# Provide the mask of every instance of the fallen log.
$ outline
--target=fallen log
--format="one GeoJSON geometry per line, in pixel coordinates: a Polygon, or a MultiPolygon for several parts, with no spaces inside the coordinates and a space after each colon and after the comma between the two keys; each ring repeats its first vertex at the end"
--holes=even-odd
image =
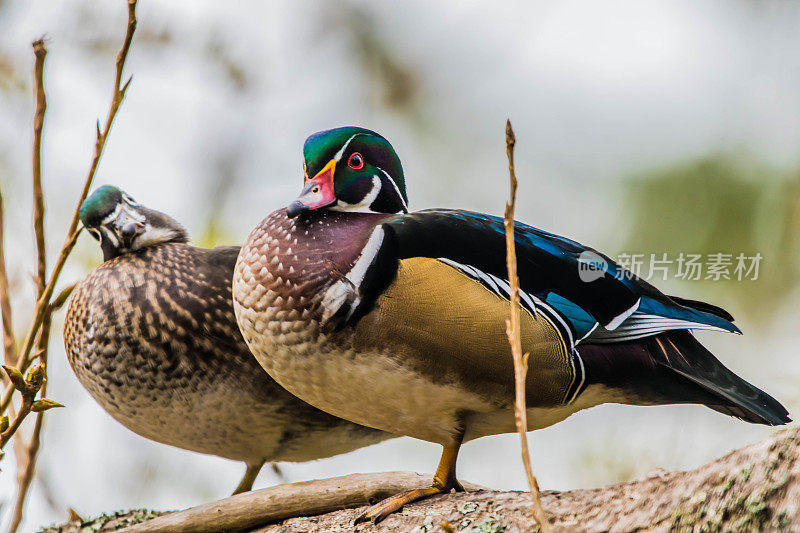
{"type": "MultiPolygon", "coordinates": [[[[559,532],[742,531],[800,531],[800,477],[800,430],[792,428],[776,433],[766,440],[734,451],[695,470],[674,472],[656,471],[640,479],[599,488],[561,492],[543,491],[542,502],[552,529],[559,532]]],[[[356,474],[344,477],[288,484],[238,495],[189,509],[154,516],[151,511],[137,511],[104,517],[102,521],[75,521],[47,530],[51,532],[76,533],[87,527],[99,532],[122,531],[126,533],[248,531],[261,533],[331,531],[353,531],[352,521],[360,512],[360,508],[394,493],[427,484],[431,477],[403,471],[377,474],[356,474]]],[[[355,531],[449,531],[492,533],[535,530],[528,492],[496,491],[465,484],[469,491],[433,497],[410,505],[377,525],[361,524],[355,531]]]]}

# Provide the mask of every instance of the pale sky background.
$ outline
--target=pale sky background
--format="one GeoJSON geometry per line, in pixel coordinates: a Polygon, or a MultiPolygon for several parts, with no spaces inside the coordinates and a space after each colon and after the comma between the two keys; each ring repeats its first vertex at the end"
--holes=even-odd
{"type": "MultiPolygon", "coordinates": [[[[800,157],[800,4],[787,2],[725,1],[493,2],[292,2],[143,0],[127,71],[135,75],[106,149],[95,184],[116,184],[144,204],[171,214],[199,238],[214,217],[221,244],[239,244],[262,217],[293,200],[302,182],[301,142],[314,131],[353,123],[383,132],[403,159],[412,210],[438,206],[501,213],[507,190],[503,127],[510,116],[517,134],[518,218],[616,255],[630,229],[620,181],[655,168],[719,152],[743,153],[780,173],[798,168],[800,157]]],[[[0,183],[7,208],[7,253],[15,287],[15,321],[21,331],[32,306],[30,176],[32,40],[45,34],[49,49],[45,76],[49,103],[44,140],[44,172],[51,265],[59,247],[93,151],[95,119],[105,117],[111,93],[114,57],[124,34],[126,10],[122,0],[0,0],[0,183]]],[[[238,483],[240,464],[146,441],[115,422],[83,390],[66,363],[60,333],[63,311],[53,329],[49,396],[68,407],[48,414],[44,446],[23,532],[65,518],[68,505],[85,516],[129,508],[176,509],[223,497],[238,483]]],[[[771,433],[769,428],[750,425],[697,406],[646,408],[602,406],[530,435],[534,469],[544,490],[588,487],[638,476],[656,468],[690,468],[771,433]]],[[[727,365],[784,402],[792,413],[799,405],[795,297],[788,300],[767,337],[742,324],[747,336],[700,335],[727,365]]],[[[288,481],[382,470],[434,471],[440,447],[404,438],[319,462],[282,466],[288,481]]],[[[500,489],[525,488],[516,435],[483,438],[462,448],[459,478],[500,489]]],[[[101,262],[100,249],[85,235],[61,279],[74,281],[101,262]]],[[[6,457],[0,476],[0,512],[7,512],[14,492],[14,457],[6,457]]],[[[262,488],[280,481],[266,470],[255,484],[262,488]]],[[[695,290],[688,281],[676,290],[690,298],[695,290]]]]}

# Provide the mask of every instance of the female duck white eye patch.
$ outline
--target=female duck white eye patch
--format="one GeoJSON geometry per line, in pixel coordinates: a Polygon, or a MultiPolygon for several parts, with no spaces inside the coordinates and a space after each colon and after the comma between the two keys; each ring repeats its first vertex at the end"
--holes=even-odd
{"type": "Polygon", "coordinates": [[[103,218],[101,223],[105,225],[113,221],[123,212],[132,219],[143,223],[146,219],[145,215],[138,212],[134,209],[129,209],[126,205],[119,203],[113,211],[103,218]]]}
{"type": "Polygon", "coordinates": [[[136,207],[140,206],[133,198],[126,193],[122,193],[122,197],[125,202],[134,207],[136,207]]]}

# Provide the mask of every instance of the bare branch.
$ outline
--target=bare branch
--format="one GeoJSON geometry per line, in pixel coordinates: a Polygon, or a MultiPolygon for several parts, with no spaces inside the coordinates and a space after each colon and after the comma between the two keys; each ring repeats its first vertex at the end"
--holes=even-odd
{"type": "Polygon", "coordinates": [[[516,397],[515,398],[515,420],[517,429],[520,436],[522,459],[533,503],[533,515],[543,533],[550,530],[541,501],[539,485],[532,471],[527,438],[527,419],[525,389],[527,369],[528,353],[522,354],[520,315],[519,285],[514,236],[514,218],[517,184],[513,158],[516,139],[509,119],[506,125],[506,149],[509,165],[510,187],[510,200],[506,204],[504,214],[504,223],[506,238],[508,277],[510,289],[510,317],[506,322],[506,331],[511,348],[514,364],[516,397]]]}
{"type": "MultiPolygon", "coordinates": [[[[336,510],[364,506],[398,493],[418,487],[431,477],[409,472],[385,472],[387,473],[357,474],[327,479],[291,483],[235,495],[219,501],[172,513],[120,530],[120,533],[152,533],[161,532],[206,533],[247,529],[297,516],[317,515],[336,510]]],[[[474,485],[464,484],[468,490],[477,490],[481,488],[474,485]]]]}
{"type": "MultiPolygon", "coordinates": [[[[45,211],[41,167],[42,137],[47,101],[44,86],[44,64],[47,52],[43,39],[39,39],[32,44],[35,57],[34,78],[36,101],[36,110],[33,123],[34,129],[32,172],[33,212],[35,240],[37,252],[36,297],[41,298],[46,285],[46,246],[44,230],[44,217],[45,211]]],[[[16,533],[22,521],[25,501],[33,478],[38,454],[43,417],[43,413],[39,412],[36,416],[35,424],[27,443],[21,431],[15,434],[14,448],[17,461],[17,492],[13,514],[8,529],[8,533],[16,533]]],[[[44,320],[37,345],[37,351],[42,362],[46,365],[51,315],[47,314],[44,320]]],[[[46,375],[40,388],[43,397],[46,393],[46,375]]],[[[28,407],[33,410],[35,402],[28,407]]]]}
{"type": "Polygon", "coordinates": [[[34,79],[36,98],[36,109],[33,123],[34,131],[32,171],[33,183],[32,187],[33,193],[33,201],[34,227],[37,255],[37,273],[36,277],[37,299],[42,296],[46,283],[46,256],[44,226],[44,216],[45,212],[41,170],[41,157],[42,137],[47,101],[43,80],[44,66],[47,50],[43,40],[39,39],[32,44],[35,56],[34,79]]]}
{"type": "MultiPolygon", "coordinates": [[[[80,232],[79,223],[79,208],[88,195],[109,134],[119,107],[124,98],[124,93],[120,86],[124,68],[128,53],[137,24],[135,13],[137,0],[128,0],[128,19],[125,39],[116,59],[116,71],[115,82],[112,100],[103,131],[99,132],[90,168],[71,220],[66,239],[63,245],[49,279],[35,307],[34,318],[28,331],[19,354],[18,367],[22,370],[26,369],[32,361],[31,352],[35,340],[44,320],[50,309],[50,299],[64,265],[76,242],[80,232]]],[[[0,416],[8,409],[14,391],[13,387],[8,387],[0,403],[0,416]]]]}
{"type": "Polygon", "coordinates": [[[5,258],[4,247],[4,211],[2,193],[0,191],[0,312],[2,316],[3,344],[5,365],[15,366],[17,361],[15,336],[13,330],[12,311],[10,299],[8,275],[5,258]]]}

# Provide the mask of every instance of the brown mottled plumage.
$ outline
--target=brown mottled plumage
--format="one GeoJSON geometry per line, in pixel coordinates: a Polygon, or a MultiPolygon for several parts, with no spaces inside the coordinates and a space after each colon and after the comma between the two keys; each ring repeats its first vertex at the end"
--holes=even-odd
{"type": "MultiPolygon", "coordinates": [[[[249,351],[236,325],[231,296],[231,278],[239,247],[197,248],[179,241],[149,245],[111,258],[93,270],[75,289],[65,319],[64,336],[69,362],[84,387],[114,418],[133,431],[152,440],[190,450],[240,460],[255,468],[265,461],[306,461],[336,455],[392,437],[388,434],[354,424],[324,413],[291,395],[268,376],[249,351]]],[[[136,205],[136,212],[145,213],[145,208],[136,205]]]]}

